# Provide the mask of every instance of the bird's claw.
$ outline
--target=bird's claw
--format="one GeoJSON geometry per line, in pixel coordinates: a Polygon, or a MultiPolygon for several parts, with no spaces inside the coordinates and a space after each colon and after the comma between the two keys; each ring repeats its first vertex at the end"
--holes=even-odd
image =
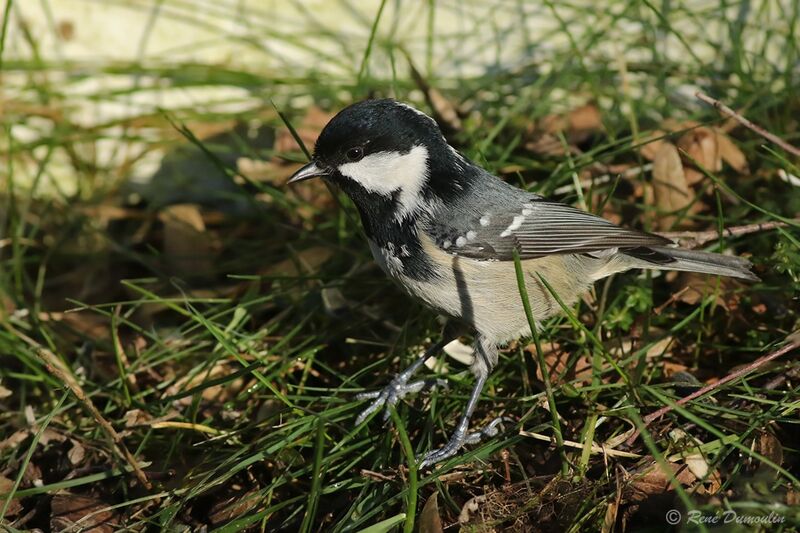
{"type": "Polygon", "coordinates": [[[443,461],[457,454],[460,449],[466,444],[476,444],[485,438],[490,438],[496,436],[502,428],[504,422],[509,423],[513,421],[506,417],[497,417],[488,424],[479,430],[468,434],[464,429],[460,428],[455,431],[446,445],[441,448],[426,453],[418,463],[419,470],[443,461]]]}
{"type": "Polygon", "coordinates": [[[408,394],[415,393],[425,390],[429,390],[438,387],[447,388],[448,384],[446,380],[442,379],[433,378],[425,380],[420,380],[408,383],[409,376],[404,376],[402,373],[393,379],[385,388],[379,391],[364,392],[356,395],[356,399],[361,400],[373,399],[368,407],[361,412],[356,419],[356,425],[359,425],[375,412],[385,406],[384,421],[388,420],[390,413],[389,408],[394,406],[408,394]]]}
{"type": "Polygon", "coordinates": [[[494,419],[488,424],[484,426],[477,431],[468,434],[465,439],[465,443],[470,444],[476,444],[487,438],[492,438],[498,435],[503,428],[503,423],[510,423],[514,422],[510,418],[501,416],[494,419]]]}

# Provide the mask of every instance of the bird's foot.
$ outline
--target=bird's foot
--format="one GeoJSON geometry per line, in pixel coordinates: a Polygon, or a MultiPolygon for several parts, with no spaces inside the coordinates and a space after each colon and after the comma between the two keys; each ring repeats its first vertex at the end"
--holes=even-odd
{"type": "Polygon", "coordinates": [[[403,373],[396,376],[384,389],[377,391],[361,393],[356,396],[356,399],[361,400],[372,399],[371,404],[359,414],[356,420],[358,426],[372,414],[383,407],[386,408],[384,415],[384,421],[388,420],[390,413],[389,407],[393,407],[408,394],[415,393],[425,390],[430,390],[436,387],[447,388],[448,384],[446,380],[442,379],[432,378],[424,380],[420,380],[408,383],[410,376],[403,373]]]}
{"type": "Polygon", "coordinates": [[[465,428],[458,428],[451,437],[447,444],[443,447],[425,454],[418,464],[419,469],[436,464],[457,454],[460,449],[466,444],[476,444],[486,438],[490,438],[496,436],[502,428],[503,422],[512,422],[506,417],[497,417],[488,424],[479,430],[471,433],[467,433],[465,428]]]}

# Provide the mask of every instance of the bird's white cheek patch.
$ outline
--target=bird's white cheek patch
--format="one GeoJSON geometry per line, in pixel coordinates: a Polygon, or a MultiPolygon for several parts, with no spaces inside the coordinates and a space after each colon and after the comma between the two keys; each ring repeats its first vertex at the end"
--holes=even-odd
{"type": "Polygon", "coordinates": [[[359,161],[342,164],[338,169],[342,175],[357,182],[369,191],[386,196],[390,196],[400,190],[398,217],[403,217],[417,208],[420,201],[420,191],[428,177],[428,150],[423,146],[416,146],[406,153],[393,151],[389,152],[385,151],[368,155],[359,161]]]}

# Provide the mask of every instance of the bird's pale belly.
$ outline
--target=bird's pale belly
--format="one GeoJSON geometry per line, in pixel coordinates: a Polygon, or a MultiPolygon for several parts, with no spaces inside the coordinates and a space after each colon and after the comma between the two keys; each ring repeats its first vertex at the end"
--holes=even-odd
{"type": "MultiPolygon", "coordinates": [[[[477,331],[494,343],[501,344],[530,333],[516,279],[514,263],[509,261],[480,261],[452,255],[442,251],[424,235],[421,240],[424,250],[437,266],[437,278],[430,281],[419,281],[404,275],[401,261],[386,250],[370,242],[373,254],[385,272],[393,278],[410,293],[441,313],[462,319],[475,327],[477,331]]],[[[555,255],[537,259],[526,260],[522,263],[526,276],[526,285],[534,318],[539,321],[560,311],[559,304],[541,281],[539,275],[545,279],[566,305],[572,305],[586,290],[607,261],[573,255],[555,255]]]]}

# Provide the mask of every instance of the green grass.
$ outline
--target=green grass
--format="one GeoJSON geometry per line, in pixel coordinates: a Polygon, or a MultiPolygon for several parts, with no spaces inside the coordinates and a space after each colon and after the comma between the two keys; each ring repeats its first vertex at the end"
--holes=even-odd
{"type": "Polygon", "coordinates": [[[510,345],[489,380],[473,420],[474,428],[501,415],[515,420],[501,435],[466,450],[434,471],[417,471],[414,457],[445,443],[467,401],[473,378],[452,360],[445,361],[451,386],[402,402],[385,425],[379,415],[356,427],[357,393],[382,387],[440,333],[438,318],[395,288],[373,264],[352,206],[343,197],[338,207],[322,185],[287,189],[278,176],[282,166],[236,178],[236,158],[302,162],[302,150],[275,150],[273,137],[287,135],[286,119],[301,137],[311,103],[331,112],[368,95],[392,95],[431,111],[408,72],[406,53],[444,97],[470,111],[450,141],[479,164],[524,187],[572,203],[585,202],[633,227],[648,228],[661,213],[641,195],[651,172],[564,189],[605,171],[597,165],[634,168],[647,164],[637,148],[669,118],[722,126],[724,119],[691,96],[697,87],[794,145],[800,144],[799,9],[795,2],[646,2],[616,0],[588,10],[580,3],[544,3],[537,32],[524,25],[533,11],[521,2],[493,0],[491,8],[512,17],[489,16],[480,3],[432,2],[354,6],[353,24],[333,29],[306,12],[307,33],[278,30],[265,9],[252,9],[247,35],[232,34],[223,23],[239,21],[235,2],[114,2],[149,14],[154,24],[192,24],[262,56],[272,69],[145,57],[94,65],[52,62],[6,6],[1,50],[4,81],[0,174],[0,492],[12,490],[20,506],[0,497],[3,529],[49,528],[63,491],[90,498],[122,528],[147,530],[360,531],[412,530],[435,492],[444,526],[454,525],[467,500],[483,497],[467,529],[599,530],[606,520],[619,529],[662,530],[667,509],[784,516],[783,531],[797,530],[800,469],[796,351],[644,427],[643,417],[687,394],[671,375],[677,367],[706,382],[777,348],[798,326],[800,275],[800,190],[778,178],[779,169],[800,177],[800,161],[740,126],[729,134],[748,159],[749,172],[707,171],[695,189],[706,210],[678,214],[701,230],[775,220],[789,221],[785,228],[712,242],[707,249],[750,255],[762,280],[758,284],[715,285],[694,304],[671,300],[682,288],[664,275],[629,273],[598,283],[589,298],[539,327],[536,348],[521,342],[510,345]],[[235,110],[200,104],[144,109],[129,118],[100,117],[94,126],[78,121],[75,104],[124,103],[145,93],[145,81],[120,89],[95,88],[75,97],[73,85],[106,74],[192,89],[239,87],[235,110]],[[601,113],[603,128],[576,142],[564,133],[555,144],[579,147],[568,155],[543,155],[530,149],[530,127],[548,115],[566,112],[593,101],[601,113]],[[88,410],[43,364],[41,350],[50,350],[70,367],[84,393],[119,433],[154,486],[146,491],[88,410]],[[180,155],[155,188],[143,189],[128,180],[141,159],[164,148],[180,155]],[[554,342],[564,351],[565,364],[550,370],[552,386],[544,387],[535,370],[554,342]],[[272,53],[272,43],[312,54],[329,67],[299,66],[272,53]],[[709,468],[707,477],[685,483],[686,455],[699,455],[709,468]],[[642,488],[646,469],[667,466],[660,488],[642,488]],[[167,205],[177,201],[201,206],[181,224],[167,205]],[[639,459],[590,453],[591,442],[640,455],[639,459]],[[552,444],[517,434],[519,429],[550,436],[552,444]],[[443,31],[435,21],[457,19],[453,31],[443,31]],[[206,229],[186,230],[199,212],[206,229]],[[623,444],[637,426],[644,434],[629,446],[623,444]],[[426,30],[408,38],[413,22],[426,30]]]}

